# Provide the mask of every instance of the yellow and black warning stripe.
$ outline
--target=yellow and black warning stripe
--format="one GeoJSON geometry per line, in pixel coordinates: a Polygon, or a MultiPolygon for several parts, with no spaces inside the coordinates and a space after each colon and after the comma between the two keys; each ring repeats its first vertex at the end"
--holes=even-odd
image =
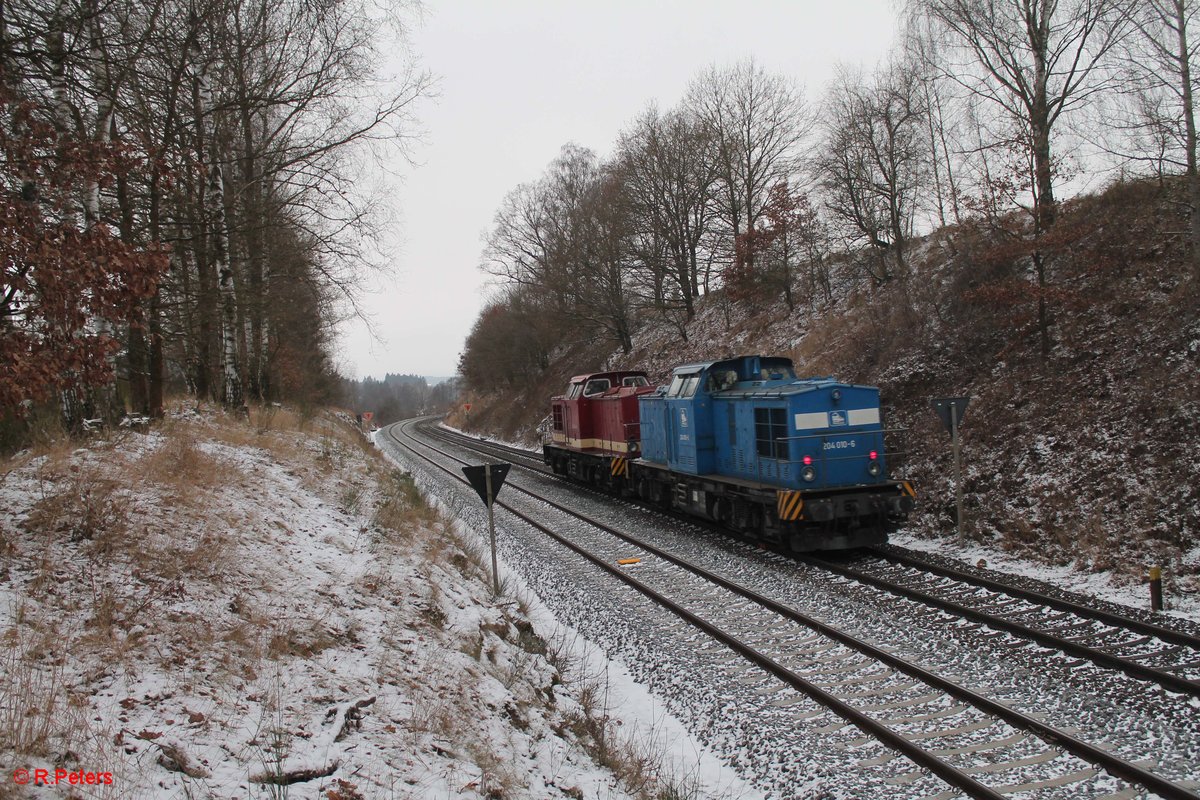
{"type": "Polygon", "coordinates": [[[629,466],[629,459],[622,457],[616,457],[611,460],[610,468],[612,477],[617,477],[628,476],[629,466]]]}
{"type": "Polygon", "coordinates": [[[909,481],[905,480],[900,482],[902,493],[906,494],[915,500],[916,497],[916,492],[912,485],[909,481]]]}
{"type": "Polygon", "coordinates": [[[801,491],[794,491],[782,490],[777,492],[777,516],[782,521],[795,521],[800,519],[804,504],[801,491]]]}

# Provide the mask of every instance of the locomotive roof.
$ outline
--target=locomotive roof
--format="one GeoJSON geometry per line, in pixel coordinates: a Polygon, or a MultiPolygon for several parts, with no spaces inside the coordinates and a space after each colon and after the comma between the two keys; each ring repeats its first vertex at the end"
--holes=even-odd
{"type": "Polygon", "coordinates": [[[578,375],[571,378],[569,383],[573,384],[589,380],[595,378],[618,378],[638,376],[647,377],[647,373],[639,370],[627,370],[623,371],[616,371],[600,372],[578,375]]]}
{"type": "Polygon", "coordinates": [[[741,372],[743,367],[760,365],[773,367],[786,365],[788,374],[779,378],[741,379],[724,389],[708,389],[709,393],[715,397],[734,398],[778,398],[803,394],[820,389],[836,387],[875,389],[875,387],[840,382],[831,377],[794,378],[793,363],[788,357],[777,356],[749,355],[733,357],[703,362],[697,362],[677,366],[672,373],[677,377],[696,375],[708,371],[714,367],[727,367],[741,372]]]}
{"type": "Polygon", "coordinates": [[[702,362],[696,362],[677,366],[672,370],[673,374],[691,374],[703,371],[717,364],[737,362],[745,362],[754,360],[776,364],[782,362],[787,364],[789,368],[793,365],[792,360],[785,356],[774,356],[757,354],[733,356],[702,362]]]}
{"type": "Polygon", "coordinates": [[[876,389],[877,387],[865,385],[843,383],[831,378],[816,378],[798,379],[784,383],[768,381],[743,382],[729,389],[712,393],[722,397],[757,398],[776,398],[801,394],[821,389],[834,387],[864,389],[876,389]]]}

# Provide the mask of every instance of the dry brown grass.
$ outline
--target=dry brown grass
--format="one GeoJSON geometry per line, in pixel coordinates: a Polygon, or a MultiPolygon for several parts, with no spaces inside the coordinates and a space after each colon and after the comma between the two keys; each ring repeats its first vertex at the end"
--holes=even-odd
{"type": "Polygon", "coordinates": [[[309,658],[337,645],[339,638],[316,620],[298,625],[290,626],[285,630],[277,630],[271,637],[267,645],[266,654],[270,659],[279,659],[285,656],[309,658]]]}
{"type": "Polygon", "coordinates": [[[124,487],[119,479],[103,473],[97,468],[72,464],[59,471],[59,466],[51,466],[39,471],[42,484],[42,495],[30,511],[24,523],[27,530],[54,539],[64,539],[74,542],[85,540],[93,543],[95,553],[108,552],[128,531],[130,513],[126,496],[121,491],[124,487]]]}
{"type": "Polygon", "coordinates": [[[573,693],[579,707],[566,715],[559,731],[575,738],[596,763],[611,770],[626,790],[640,800],[663,800],[693,796],[695,790],[686,780],[670,775],[664,767],[665,755],[653,736],[641,737],[629,734],[620,727],[620,721],[611,715],[608,703],[609,691],[606,675],[592,674],[579,676],[573,682],[573,693]]]}
{"type": "Polygon", "coordinates": [[[206,452],[199,445],[198,431],[187,425],[175,425],[168,429],[162,445],[141,457],[135,466],[139,473],[156,482],[165,484],[186,485],[199,488],[216,488],[239,476],[236,467],[226,459],[206,452]]]}
{"type": "Polygon", "coordinates": [[[405,538],[410,538],[414,530],[422,526],[432,525],[440,519],[440,514],[423,498],[410,473],[391,468],[385,471],[379,481],[379,498],[372,520],[376,526],[405,538]]]}
{"type": "Polygon", "coordinates": [[[0,635],[0,750],[33,755],[47,755],[53,750],[68,749],[86,724],[79,711],[79,706],[67,684],[62,661],[51,656],[55,649],[54,636],[31,626],[14,626],[0,635]]]}

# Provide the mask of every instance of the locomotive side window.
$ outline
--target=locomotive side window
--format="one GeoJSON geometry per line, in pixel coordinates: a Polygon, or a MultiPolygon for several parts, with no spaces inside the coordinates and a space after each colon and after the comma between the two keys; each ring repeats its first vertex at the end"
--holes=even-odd
{"type": "Polygon", "coordinates": [[[787,442],[782,440],[787,436],[786,410],[779,408],[755,408],[754,412],[755,418],[755,433],[757,453],[761,457],[778,459],[783,460],[787,458],[787,442]]]}
{"type": "Polygon", "coordinates": [[[772,359],[762,359],[760,376],[764,380],[795,380],[795,373],[793,368],[788,360],[771,358],[772,359]]]}
{"type": "Polygon", "coordinates": [[[561,405],[555,404],[552,409],[553,429],[557,431],[562,431],[564,426],[563,423],[563,410],[561,405]]]}
{"type": "Polygon", "coordinates": [[[667,397],[678,397],[680,394],[684,383],[685,377],[680,375],[674,375],[667,393],[667,397]]]}

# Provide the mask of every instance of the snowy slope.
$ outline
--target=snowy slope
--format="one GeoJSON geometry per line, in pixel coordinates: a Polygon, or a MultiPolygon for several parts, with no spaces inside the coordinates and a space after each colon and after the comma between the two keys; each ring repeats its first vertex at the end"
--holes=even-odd
{"type": "MultiPolygon", "coordinates": [[[[595,652],[549,620],[533,598],[493,604],[479,560],[456,527],[424,502],[412,485],[337,419],[294,421],[277,412],[253,426],[215,414],[182,413],[152,434],[126,434],[76,450],[68,447],[20,456],[0,469],[0,761],[13,766],[0,775],[0,797],[193,798],[626,798],[673,786],[691,787],[687,796],[706,796],[685,766],[700,764],[699,748],[616,668],[604,670],[633,713],[616,771],[596,764],[593,731],[622,713],[617,706],[592,707],[575,676],[595,673],[595,652]],[[34,787],[40,769],[59,785],[34,787]],[[667,761],[686,771],[665,774],[667,761]]],[[[728,778],[719,796],[756,797],[728,778]]]]}

